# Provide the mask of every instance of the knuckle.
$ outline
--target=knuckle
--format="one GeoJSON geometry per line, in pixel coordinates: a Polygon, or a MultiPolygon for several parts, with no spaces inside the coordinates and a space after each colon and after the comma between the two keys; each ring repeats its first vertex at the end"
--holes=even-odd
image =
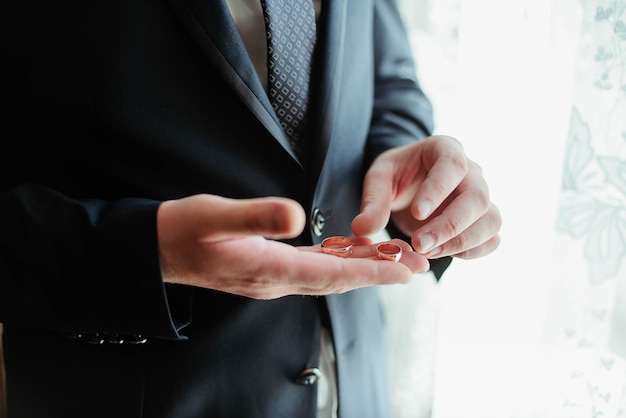
{"type": "Polygon", "coordinates": [[[491,205],[490,198],[489,194],[481,190],[476,190],[473,194],[473,199],[476,203],[476,204],[480,209],[483,213],[487,213],[489,210],[491,205]]]}
{"type": "Polygon", "coordinates": [[[469,239],[466,234],[461,234],[454,238],[455,243],[454,244],[458,249],[462,251],[468,248],[469,244],[469,239]]]}
{"type": "Polygon", "coordinates": [[[462,142],[455,137],[447,135],[438,135],[431,137],[431,138],[439,143],[461,149],[463,149],[463,145],[462,142]]]}
{"type": "Polygon", "coordinates": [[[454,254],[455,257],[463,259],[473,259],[481,257],[493,252],[499,247],[501,240],[499,235],[496,235],[484,243],[476,247],[454,254]]]}
{"type": "Polygon", "coordinates": [[[458,169],[460,171],[466,173],[469,171],[468,161],[463,154],[453,154],[448,157],[452,165],[458,169]]]}
{"type": "Polygon", "coordinates": [[[455,237],[461,233],[462,232],[461,227],[461,222],[455,217],[450,217],[448,218],[447,218],[444,224],[444,229],[448,237],[455,237]]]}
{"type": "Polygon", "coordinates": [[[460,172],[468,173],[470,168],[469,162],[462,149],[453,148],[441,154],[441,158],[447,159],[447,164],[455,169],[460,172]]]}
{"type": "Polygon", "coordinates": [[[472,160],[469,160],[468,163],[469,169],[476,172],[477,174],[482,176],[483,172],[484,172],[482,166],[476,162],[472,160]]]}
{"type": "Polygon", "coordinates": [[[499,235],[495,235],[491,240],[492,249],[494,250],[497,249],[500,245],[501,241],[501,237],[499,235]]]}
{"type": "Polygon", "coordinates": [[[429,179],[429,185],[434,191],[437,196],[443,196],[447,195],[449,191],[448,190],[447,188],[442,182],[435,178],[431,178],[433,179],[429,179]]]}
{"type": "Polygon", "coordinates": [[[466,234],[460,234],[447,242],[441,246],[442,249],[441,254],[454,254],[454,256],[460,258],[465,258],[461,255],[468,253],[472,250],[469,246],[470,244],[469,239],[466,234]]]}
{"type": "Polygon", "coordinates": [[[490,209],[487,216],[489,220],[496,228],[498,230],[502,227],[503,221],[501,214],[497,208],[494,205],[490,205],[490,209]]]}
{"type": "Polygon", "coordinates": [[[378,194],[373,192],[364,192],[362,198],[362,206],[365,206],[378,200],[378,194]]]}

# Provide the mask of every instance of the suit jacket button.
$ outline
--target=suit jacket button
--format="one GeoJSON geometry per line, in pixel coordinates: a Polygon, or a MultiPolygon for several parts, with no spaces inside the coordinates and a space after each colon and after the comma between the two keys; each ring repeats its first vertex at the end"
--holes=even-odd
{"type": "Polygon", "coordinates": [[[314,233],[318,237],[322,235],[326,220],[324,213],[318,208],[314,208],[311,219],[311,227],[314,233]]]}
{"type": "Polygon", "coordinates": [[[322,375],[320,370],[317,368],[308,368],[301,372],[299,376],[295,379],[297,383],[303,385],[314,385],[319,379],[322,375]]]}
{"type": "Polygon", "coordinates": [[[89,333],[84,336],[86,342],[93,345],[100,345],[104,344],[105,340],[100,334],[101,333],[89,333]]]}
{"type": "Polygon", "coordinates": [[[83,336],[80,332],[67,332],[63,334],[64,338],[70,340],[80,340],[84,337],[83,336]]]}
{"type": "Polygon", "coordinates": [[[134,345],[141,345],[145,344],[148,340],[148,339],[139,334],[135,334],[127,338],[126,340],[129,344],[134,345]]]}
{"type": "Polygon", "coordinates": [[[124,338],[121,336],[117,334],[109,334],[107,335],[106,336],[106,342],[110,344],[121,345],[125,343],[124,338]]]}

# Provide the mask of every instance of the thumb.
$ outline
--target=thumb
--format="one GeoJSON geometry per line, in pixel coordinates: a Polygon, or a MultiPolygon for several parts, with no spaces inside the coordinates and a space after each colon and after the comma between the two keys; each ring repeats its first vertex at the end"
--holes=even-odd
{"type": "Polygon", "coordinates": [[[249,235],[259,235],[273,239],[294,237],[300,234],[305,224],[305,214],[303,208],[296,202],[290,199],[275,197],[244,199],[233,199],[207,194],[199,194],[176,200],[167,201],[162,204],[158,213],[159,229],[164,236],[195,236],[202,240],[214,241],[249,235]]]}
{"type": "Polygon", "coordinates": [[[270,239],[288,238],[298,236],[304,228],[306,217],[304,210],[298,203],[290,199],[275,197],[265,197],[263,198],[241,199],[235,199],[217,198],[222,201],[216,207],[211,227],[216,233],[225,234],[231,237],[250,235],[260,235],[270,239]]]}
{"type": "Polygon", "coordinates": [[[353,219],[352,226],[353,233],[357,236],[367,236],[377,233],[386,227],[390,217],[392,200],[393,200],[392,181],[392,177],[389,171],[381,167],[372,166],[365,177],[363,187],[361,209],[360,213],[353,219]]]}

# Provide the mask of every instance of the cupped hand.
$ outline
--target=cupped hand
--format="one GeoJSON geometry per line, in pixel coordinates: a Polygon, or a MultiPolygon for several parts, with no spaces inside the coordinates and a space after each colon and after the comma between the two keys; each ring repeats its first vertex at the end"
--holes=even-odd
{"type": "Polygon", "coordinates": [[[379,284],[405,283],[411,280],[413,274],[426,271],[429,263],[425,257],[413,251],[409,244],[400,240],[391,241],[401,246],[404,252],[399,263],[376,259],[376,245],[367,238],[356,238],[352,254],[348,259],[322,253],[319,245],[296,247],[276,240],[297,237],[305,226],[304,210],[294,201],[282,198],[231,199],[210,195],[195,195],[183,199],[167,201],[161,204],[157,217],[157,225],[161,267],[164,281],[207,288],[257,299],[273,299],[288,295],[321,295],[345,292],[357,288],[379,284]]]}
{"type": "Polygon", "coordinates": [[[502,223],[498,208],[490,201],[489,190],[480,167],[467,157],[459,140],[445,136],[432,136],[414,144],[388,150],[375,160],[365,177],[361,212],[353,220],[352,229],[356,236],[366,236],[376,233],[385,227],[390,218],[401,231],[410,237],[414,250],[430,258],[452,256],[469,259],[484,256],[494,251],[500,243],[499,231],[502,223]]]}

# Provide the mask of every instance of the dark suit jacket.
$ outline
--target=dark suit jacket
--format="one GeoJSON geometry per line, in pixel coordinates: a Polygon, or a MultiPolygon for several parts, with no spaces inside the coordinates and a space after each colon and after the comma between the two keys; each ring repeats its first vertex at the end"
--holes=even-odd
{"type": "Polygon", "coordinates": [[[350,222],[359,209],[362,175],[373,159],[385,149],[419,140],[431,131],[431,107],[418,86],[408,44],[393,0],[325,0],[311,91],[312,131],[307,161],[298,164],[280,128],[223,0],[145,0],[71,1],[5,0],[0,14],[2,99],[9,108],[1,116],[4,137],[0,154],[0,322],[4,322],[10,417],[314,417],[317,385],[302,385],[301,371],[318,366],[320,325],[331,326],[336,348],[341,417],[383,417],[389,414],[382,332],[383,322],[376,287],[321,298],[294,296],[271,301],[257,301],[216,292],[161,284],[154,219],[160,202],[197,193],[209,193],[235,198],[282,195],[300,201],[311,218],[311,226],[290,244],[316,244],[329,235],[350,234],[350,222]]]}

